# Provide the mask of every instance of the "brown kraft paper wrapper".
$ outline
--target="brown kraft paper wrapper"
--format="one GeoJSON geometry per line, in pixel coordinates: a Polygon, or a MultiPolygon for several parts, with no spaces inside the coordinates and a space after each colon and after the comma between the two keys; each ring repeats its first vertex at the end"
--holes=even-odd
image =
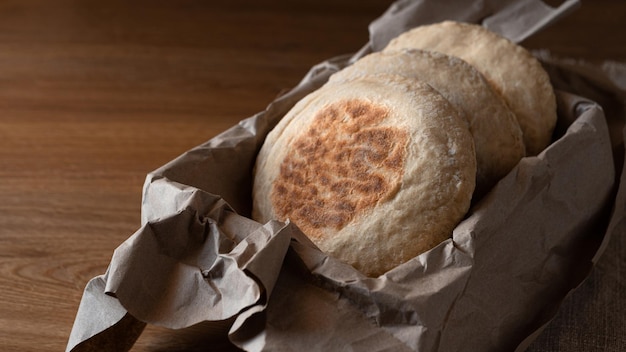
{"type": "MultiPolygon", "coordinates": [[[[623,163],[613,152],[624,138],[612,142],[603,108],[592,100],[568,92],[568,84],[558,86],[559,124],[552,144],[538,156],[524,158],[488,195],[472,208],[448,241],[377,278],[370,278],[318,250],[293,224],[276,222],[260,224],[249,219],[252,167],[264,137],[295,102],[325,82],[329,75],[379,46],[394,33],[435,18],[474,21],[484,18],[510,19],[511,7],[476,6],[471,4],[438,7],[434,1],[398,2],[370,26],[372,40],[355,55],[336,57],[314,67],[296,88],[271,103],[266,109],[147,175],[142,204],[142,227],[115,251],[106,273],[88,282],[67,347],[68,351],[129,350],[147,323],[178,330],[202,324],[231,326],[227,337],[237,346],[248,351],[291,350],[336,350],[346,348],[371,351],[457,351],[471,349],[485,351],[522,350],[554,315],[564,297],[585,279],[604,247],[616,223],[622,221],[623,213],[611,213],[617,190],[615,166],[623,163]]],[[[520,26],[490,24],[523,37],[563,14],[526,1],[534,14],[540,18],[520,26]]],[[[575,77],[578,73],[565,69],[558,74],[575,77]]],[[[561,9],[571,9],[573,2],[566,2],[561,9]]],[[[611,82],[609,74],[599,78],[611,82]]]]}

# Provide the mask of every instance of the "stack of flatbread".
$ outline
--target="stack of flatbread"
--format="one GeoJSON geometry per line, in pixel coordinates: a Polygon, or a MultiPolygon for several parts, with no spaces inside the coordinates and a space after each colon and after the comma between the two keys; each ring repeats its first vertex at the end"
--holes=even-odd
{"type": "Polygon", "coordinates": [[[261,223],[274,219],[294,222],[321,250],[350,264],[368,276],[378,276],[432,248],[449,237],[474,200],[484,195],[525,156],[537,154],[549,144],[556,121],[556,101],[548,76],[536,59],[523,48],[478,25],[448,21],[411,29],[392,40],[383,51],[369,54],[330,77],[328,83],[299,101],[268,135],[259,153],[255,167],[253,194],[253,218],[261,223]]]}

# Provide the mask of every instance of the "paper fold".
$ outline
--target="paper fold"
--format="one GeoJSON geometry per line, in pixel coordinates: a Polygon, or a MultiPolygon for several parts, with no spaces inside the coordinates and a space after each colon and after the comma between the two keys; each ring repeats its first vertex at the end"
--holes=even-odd
{"type": "Polygon", "coordinates": [[[393,3],[383,15],[371,23],[369,27],[371,48],[375,51],[382,50],[390,40],[413,27],[448,20],[454,20],[463,22],[480,23],[487,28],[508,38],[512,41],[518,43],[545,28],[578,8],[581,0],[568,0],[555,8],[549,6],[539,0],[490,0],[463,2],[454,0],[434,1],[423,1],[401,0],[393,3]]]}

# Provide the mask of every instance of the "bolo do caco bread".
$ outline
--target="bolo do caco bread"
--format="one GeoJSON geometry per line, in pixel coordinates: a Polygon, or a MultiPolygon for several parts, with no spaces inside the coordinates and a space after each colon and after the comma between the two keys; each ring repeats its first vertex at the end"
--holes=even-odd
{"type": "Polygon", "coordinates": [[[407,31],[394,40],[382,52],[370,54],[332,76],[328,83],[297,102],[267,136],[258,154],[254,170],[252,218],[262,223],[274,219],[293,222],[323,251],[353,266],[367,276],[378,276],[429,250],[450,237],[453,230],[467,213],[474,197],[481,196],[525,156],[546,147],[557,117],[552,89],[546,93],[546,74],[535,59],[522,48],[476,25],[447,21],[407,31]],[[504,70],[525,69],[532,66],[540,86],[525,83],[524,90],[541,90],[535,93],[515,91],[511,93],[507,83],[486,76],[484,71],[498,72],[504,70]],[[499,55],[509,46],[516,61],[524,63],[517,68],[509,63],[496,61],[488,51],[490,40],[497,46],[499,55]],[[522,95],[537,116],[513,107],[508,101],[522,95]],[[469,32],[482,43],[477,47],[461,40],[469,32]],[[445,52],[429,48],[432,42],[421,36],[436,36],[437,48],[443,48],[445,52]],[[525,141],[534,144],[530,149],[525,141]]]}

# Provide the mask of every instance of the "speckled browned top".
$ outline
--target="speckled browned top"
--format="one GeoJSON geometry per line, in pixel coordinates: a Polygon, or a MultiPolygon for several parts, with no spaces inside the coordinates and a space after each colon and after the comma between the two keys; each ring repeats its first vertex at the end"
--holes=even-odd
{"type": "Polygon", "coordinates": [[[271,196],[277,215],[284,218],[290,218],[311,236],[317,237],[323,234],[318,230],[325,227],[335,229],[341,229],[358,214],[365,210],[375,206],[377,202],[394,194],[398,189],[402,176],[408,138],[408,133],[401,128],[379,125],[389,113],[389,108],[363,100],[350,99],[336,102],[322,109],[315,117],[310,128],[292,143],[292,148],[280,166],[280,173],[274,184],[271,196]]]}

